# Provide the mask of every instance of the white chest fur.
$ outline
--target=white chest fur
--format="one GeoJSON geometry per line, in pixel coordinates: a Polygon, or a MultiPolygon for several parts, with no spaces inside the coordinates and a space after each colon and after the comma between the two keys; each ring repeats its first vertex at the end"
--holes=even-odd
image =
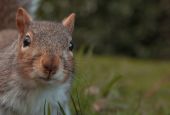
{"type": "Polygon", "coordinates": [[[9,109],[5,110],[4,108],[0,108],[0,115],[43,115],[45,101],[51,105],[51,110],[52,114],[50,115],[57,115],[58,111],[59,111],[58,104],[59,103],[63,106],[64,112],[65,110],[66,115],[70,115],[70,111],[69,113],[67,102],[68,102],[68,91],[70,87],[70,85],[69,83],[65,83],[65,84],[55,87],[50,87],[43,89],[41,89],[30,91],[24,94],[23,92],[22,92],[16,87],[11,90],[2,96],[1,96],[0,100],[2,105],[6,105],[4,106],[9,109]]]}

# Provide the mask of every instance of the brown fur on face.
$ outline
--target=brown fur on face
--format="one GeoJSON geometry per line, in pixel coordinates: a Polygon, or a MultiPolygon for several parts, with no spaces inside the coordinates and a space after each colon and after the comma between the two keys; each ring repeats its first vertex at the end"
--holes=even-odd
{"type": "Polygon", "coordinates": [[[72,14],[61,23],[51,22],[39,21],[37,22],[32,20],[31,18],[25,10],[19,9],[16,19],[19,32],[19,37],[18,58],[18,70],[20,74],[23,78],[32,79],[40,79],[47,80],[47,81],[52,79],[64,82],[65,81],[71,76],[74,70],[73,66],[73,57],[72,53],[69,49],[70,43],[72,39],[71,35],[74,27],[74,22],[75,14],[72,14]],[[26,36],[28,36],[31,38],[31,42],[29,46],[27,47],[23,47],[23,42],[26,36]],[[62,79],[59,77],[63,76],[63,78],[62,79]]]}
{"type": "Polygon", "coordinates": [[[18,51],[19,49],[18,58],[19,67],[18,69],[20,74],[25,78],[30,79],[39,78],[44,80],[48,80],[52,79],[54,75],[62,69],[64,75],[63,78],[62,82],[66,81],[73,72],[73,58],[69,49],[69,44],[72,38],[71,37],[70,33],[65,29],[63,25],[59,23],[39,22],[34,22],[30,24],[27,30],[27,31],[23,37],[21,36],[20,35],[19,42],[19,46],[18,51]],[[31,43],[29,47],[24,48],[23,46],[23,42],[25,35],[29,35],[31,39],[31,43]],[[34,75],[31,74],[34,73],[34,75]]]}

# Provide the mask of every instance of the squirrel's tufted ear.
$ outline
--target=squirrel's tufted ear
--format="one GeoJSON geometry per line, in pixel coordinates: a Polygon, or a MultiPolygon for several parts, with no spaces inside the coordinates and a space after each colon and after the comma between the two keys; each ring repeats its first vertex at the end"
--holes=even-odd
{"type": "Polygon", "coordinates": [[[67,18],[65,18],[62,22],[62,24],[68,29],[71,34],[72,34],[72,33],[74,29],[75,15],[76,17],[75,13],[70,14],[67,18]]]}
{"type": "Polygon", "coordinates": [[[16,24],[20,33],[20,34],[24,34],[26,28],[32,20],[31,16],[26,12],[27,11],[22,8],[18,8],[16,15],[16,24]]]}

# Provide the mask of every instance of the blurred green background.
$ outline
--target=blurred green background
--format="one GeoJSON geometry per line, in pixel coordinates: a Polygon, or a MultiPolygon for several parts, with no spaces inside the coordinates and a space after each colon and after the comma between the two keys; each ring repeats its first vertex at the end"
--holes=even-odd
{"type": "Polygon", "coordinates": [[[84,46],[86,50],[85,51],[90,49],[96,54],[122,55],[125,55],[133,57],[148,58],[169,58],[170,56],[170,10],[170,0],[61,0],[40,0],[38,8],[36,12],[36,17],[39,19],[52,20],[56,21],[57,19],[61,20],[69,14],[69,13],[74,12],[77,14],[76,21],[76,30],[74,33],[74,39],[77,49],[84,46]]]}
{"type": "Polygon", "coordinates": [[[10,26],[8,18],[9,15],[2,14],[7,10],[12,9],[5,6],[16,6],[10,12],[15,16],[15,11],[17,7],[21,5],[28,9],[33,15],[36,20],[61,21],[71,13],[75,11],[76,17],[75,30],[73,34],[73,39],[75,46],[76,73],[71,94],[73,98],[71,101],[72,111],[73,115],[150,115],[170,115],[170,56],[170,0],[35,0],[17,1],[19,4],[11,0],[1,0],[0,17],[2,22],[0,28],[2,30],[10,27],[15,29],[15,23],[10,26]],[[8,24],[3,23],[8,21],[8,24]]]}

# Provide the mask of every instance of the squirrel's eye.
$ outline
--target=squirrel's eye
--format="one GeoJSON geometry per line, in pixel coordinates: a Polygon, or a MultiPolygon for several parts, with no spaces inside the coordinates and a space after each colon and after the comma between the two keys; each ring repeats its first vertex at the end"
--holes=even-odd
{"type": "Polygon", "coordinates": [[[73,43],[71,41],[69,45],[69,50],[72,51],[74,47],[73,43]]]}
{"type": "Polygon", "coordinates": [[[24,40],[23,41],[23,47],[25,47],[29,46],[31,42],[31,38],[29,36],[25,36],[24,40]]]}

